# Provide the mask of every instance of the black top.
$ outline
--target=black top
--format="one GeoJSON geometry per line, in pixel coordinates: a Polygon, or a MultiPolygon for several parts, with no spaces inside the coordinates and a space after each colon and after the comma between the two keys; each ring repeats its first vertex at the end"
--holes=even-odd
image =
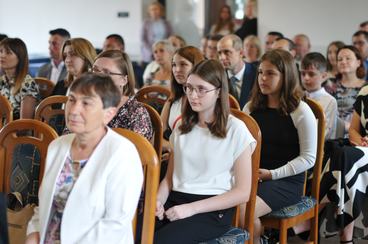
{"type": "Polygon", "coordinates": [[[53,90],[52,95],[63,95],[65,96],[67,92],[68,87],[65,86],[65,80],[64,80],[57,82],[53,90]]]}
{"type": "Polygon", "coordinates": [[[7,221],[7,217],[6,212],[7,214],[6,207],[6,201],[4,193],[1,193],[0,191],[0,244],[7,244],[8,242],[8,230],[7,221]]]}
{"type": "Polygon", "coordinates": [[[243,40],[246,37],[250,35],[254,35],[257,36],[257,18],[253,18],[251,19],[245,18],[242,24],[242,26],[234,33],[238,36],[243,40]]]}
{"type": "Polygon", "coordinates": [[[287,164],[291,160],[295,158],[300,154],[298,133],[290,115],[286,116],[282,114],[276,109],[266,108],[268,109],[253,111],[250,115],[255,119],[259,126],[262,134],[261,157],[260,164],[260,168],[269,169],[275,169],[287,164]]]}

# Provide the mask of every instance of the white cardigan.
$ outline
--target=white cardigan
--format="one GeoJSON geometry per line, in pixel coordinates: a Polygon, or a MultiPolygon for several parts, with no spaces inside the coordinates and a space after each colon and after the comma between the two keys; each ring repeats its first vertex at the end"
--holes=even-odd
{"type": "MultiPolygon", "coordinates": [[[[314,166],[316,157],[317,145],[317,123],[314,115],[307,103],[300,101],[299,105],[294,111],[290,113],[291,118],[295,127],[296,127],[299,139],[300,155],[290,161],[286,164],[276,169],[270,171],[273,180],[282,178],[298,174],[305,171],[314,166]]],[[[243,110],[245,113],[250,114],[249,108],[250,104],[249,102],[244,106],[243,110]]]]}
{"type": "MultiPolygon", "coordinates": [[[[62,243],[89,243],[133,243],[132,222],[141,190],[143,179],[142,168],[137,150],[133,144],[110,129],[95,149],[82,171],[69,196],[62,217],[60,237],[62,243]]],[[[40,232],[40,243],[44,242],[45,234],[49,220],[51,208],[54,196],[56,182],[65,162],[75,135],[71,134],[56,139],[49,145],[44,178],[39,191],[39,207],[35,207],[35,213],[28,225],[27,235],[33,232],[40,232]]]]}

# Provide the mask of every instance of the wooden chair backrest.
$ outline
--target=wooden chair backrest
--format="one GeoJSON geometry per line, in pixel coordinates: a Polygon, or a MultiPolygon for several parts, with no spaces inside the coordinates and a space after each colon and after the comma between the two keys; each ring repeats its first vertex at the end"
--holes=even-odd
{"type": "MultiPolygon", "coordinates": [[[[136,99],[140,102],[148,104],[156,108],[156,106],[162,109],[165,103],[169,97],[170,97],[171,93],[169,89],[163,86],[157,85],[152,85],[140,88],[136,94],[136,99]]],[[[157,111],[160,112],[162,111],[157,111]]]]}
{"type": "Polygon", "coordinates": [[[13,120],[13,109],[8,99],[5,97],[1,95],[0,96],[0,111],[1,115],[0,122],[0,129],[5,125],[13,120]]]}
{"type": "Polygon", "coordinates": [[[0,181],[0,191],[9,193],[11,190],[12,165],[13,159],[16,155],[14,155],[14,149],[21,144],[30,144],[37,148],[40,154],[40,168],[38,180],[40,185],[42,181],[45,165],[47,149],[50,142],[58,137],[58,136],[54,129],[42,122],[31,119],[18,119],[4,126],[0,133],[0,181]],[[28,133],[20,133],[18,132],[32,131],[33,136],[28,133]]]}
{"type": "MultiPolygon", "coordinates": [[[[256,147],[252,155],[252,180],[251,191],[250,195],[249,200],[246,204],[246,209],[245,216],[239,216],[239,208],[237,209],[236,216],[237,219],[244,218],[244,226],[240,226],[241,228],[245,229],[250,233],[248,243],[253,243],[254,223],[255,206],[257,193],[258,183],[258,179],[260,159],[261,145],[262,141],[261,132],[259,127],[256,121],[249,115],[243,112],[236,109],[231,109],[231,113],[236,117],[244,122],[250,132],[256,141],[257,143],[256,147]]],[[[236,227],[239,227],[239,221],[238,220],[236,224],[235,222],[236,227]]]]}
{"type": "MultiPolygon", "coordinates": [[[[144,202],[143,223],[142,230],[141,243],[152,244],[153,242],[155,222],[156,200],[157,192],[159,183],[160,165],[159,159],[153,147],[147,139],[140,135],[132,131],[126,129],[118,128],[112,129],[129,140],[135,145],[140,156],[144,172],[144,202]]],[[[136,215],[133,221],[133,228],[135,234],[136,222],[136,215]]]]}
{"type": "MultiPolygon", "coordinates": [[[[63,107],[69,98],[66,96],[57,95],[55,96],[51,96],[46,98],[42,100],[38,106],[36,107],[35,114],[35,119],[46,123],[51,125],[58,133],[60,135],[61,135],[63,128],[56,128],[55,129],[56,125],[49,124],[51,119],[56,119],[57,116],[61,116],[66,117],[65,116],[65,111],[63,107]]],[[[63,123],[65,127],[65,118],[64,119],[63,123]]]]}
{"type": "Polygon", "coordinates": [[[163,134],[163,124],[160,116],[158,113],[154,108],[149,105],[145,103],[142,103],[144,107],[145,107],[149,114],[151,119],[152,125],[154,132],[152,143],[159,159],[161,159],[162,152],[163,134]]]}
{"type": "Polygon", "coordinates": [[[305,102],[308,104],[315,116],[317,120],[318,137],[317,138],[317,148],[316,159],[315,164],[313,169],[312,190],[311,195],[315,200],[316,198],[317,203],[319,202],[320,180],[321,176],[322,164],[324,152],[325,134],[325,117],[324,112],[321,106],[319,103],[311,99],[307,98],[305,102]]]}
{"type": "Polygon", "coordinates": [[[53,91],[55,84],[50,80],[46,78],[42,77],[35,77],[34,79],[37,84],[38,84],[39,90],[41,97],[41,99],[43,99],[51,95],[53,91]]]}

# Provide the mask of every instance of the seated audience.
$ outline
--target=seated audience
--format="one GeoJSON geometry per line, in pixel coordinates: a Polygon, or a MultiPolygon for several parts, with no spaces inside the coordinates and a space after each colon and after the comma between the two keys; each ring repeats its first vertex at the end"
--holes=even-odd
{"type": "Polygon", "coordinates": [[[176,124],[181,117],[182,108],[185,102],[186,98],[183,87],[192,68],[198,63],[204,59],[204,57],[200,50],[192,46],[187,46],[177,50],[173,55],[172,64],[171,91],[171,96],[168,101],[164,106],[161,114],[161,118],[163,123],[164,136],[167,141],[169,137],[176,124]]]}
{"type": "Polygon", "coordinates": [[[186,46],[186,42],[183,37],[182,37],[178,35],[171,35],[168,37],[168,41],[171,43],[175,50],[177,50],[178,49],[186,46]]]}
{"type": "Polygon", "coordinates": [[[328,75],[327,78],[330,79],[336,79],[336,75],[338,74],[337,63],[337,53],[338,49],[346,45],[343,42],[339,41],[334,41],[330,43],[327,48],[327,55],[326,53],[327,61],[327,71],[328,75]]]}
{"type": "Polygon", "coordinates": [[[243,49],[242,40],[237,36],[233,34],[224,37],[218,42],[217,47],[218,51],[219,59],[221,63],[227,72],[229,79],[229,88],[230,94],[234,96],[238,101],[242,108],[249,99],[250,92],[253,86],[255,79],[255,73],[256,66],[249,64],[247,65],[243,60],[243,49]]]}
{"type": "Polygon", "coordinates": [[[124,52],[125,50],[125,42],[122,36],[118,34],[111,34],[106,37],[104,42],[102,51],[111,50],[119,50],[124,52]]]}
{"type": "Polygon", "coordinates": [[[359,50],[360,56],[361,56],[363,60],[363,64],[366,72],[365,80],[368,81],[368,32],[366,31],[358,31],[356,32],[355,32],[352,38],[352,42],[355,47],[359,50]]]}
{"type": "Polygon", "coordinates": [[[338,72],[337,78],[335,83],[331,82],[325,85],[326,91],[335,97],[338,107],[338,113],[339,119],[341,119],[344,125],[343,124],[344,135],[347,136],[347,133],[350,126],[350,123],[353,111],[353,105],[355,101],[359,91],[366,83],[363,79],[365,76],[365,72],[362,59],[360,55],[358,50],[353,46],[344,46],[338,50],[337,55],[337,64],[338,72]]]}
{"type": "Polygon", "coordinates": [[[92,44],[87,40],[83,38],[73,38],[64,42],[62,49],[62,53],[63,59],[65,63],[67,71],[67,76],[65,80],[58,82],[54,88],[52,95],[68,95],[69,91],[69,88],[75,79],[79,77],[84,73],[89,71],[92,67],[93,62],[96,56],[96,52],[92,44]]]}
{"type": "Polygon", "coordinates": [[[153,133],[152,123],[149,114],[143,105],[137,101],[134,95],[135,82],[132,64],[128,55],[122,51],[114,50],[107,50],[98,55],[95,60],[92,69],[93,73],[102,73],[110,76],[121,93],[121,99],[117,107],[117,113],[107,125],[111,128],[123,128],[131,130],[145,137],[149,140],[151,140],[153,133]]]}
{"type": "Polygon", "coordinates": [[[282,33],[275,31],[271,31],[270,33],[269,31],[265,38],[265,50],[264,48],[265,52],[266,52],[272,49],[272,45],[277,39],[282,38],[284,37],[282,33]]]}
{"type": "Polygon", "coordinates": [[[310,52],[311,46],[310,40],[308,36],[304,34],[298,34],[294,36],[293,41],[295,44],[296,56],[295,54],[296,62],[300,63],[303,58],[306,54],[310,52]]]}
{"type": "Polygon", "coordinates": [[[165,40],[161,40],[153,44],[152,48],[154,56],[154,62],[147,66],[143,76],[144,78],[144,86],[153,85],[159,85],[169,87],[170,83],[171,73],[171,62],[172,56],[174,52],[174,48],[171,43],[165,40]]]}
{"type": "Polygon", "coordinates": [[[38,86],[32,77],[28,73],[28,69],[29,63],[27,49],[25,44],[20,38],[6,38],[0,42],[0,69],[3,73],[0,77],[0,94],[8,99],[13,109],[13,119],[32,119],[34,116],[34,112],[37,104],[40,98],[38,86]]]}
{"type": "Polygon", "coordinates": [[[255,211],[255,243],[259,243],[261,232],[261,222],[258,218],[276,210],[295,204],[300,201],[303,194],[305,171],[312,167],[315,163],[317,143],[317,124],[313,113],[307,104],[301,100],[303,95],[299,85],[299,80],[294,59],[287,51],[275,49],[266,53],[262,56],[258,70],[257,81],[254,86],[250,100],[246,105],[243,110],[251,115],[259,125],[262,135],[262,145],[259,174],[260,181],[258,187],[255,211]]]}
{"type": "Polygon", "coordinates": [[[213,59],[218,60],[217,45],[218,41],[224,36],[221,35],[209,35],[207,39],[207,43],[206,48],[204,53],[206,58],[209,59],[213,59]]]}
{"type": "Polygon", "coordinates": [[[314,52],[312,52],[305,55],[301,63],[301,72],[302,82],[303,86],[306,91],[306,95],[311,98],[315,100],[320,104],[324,111],[326,124],[325,129],[325,140],[332,139],[336,138],[337,108],[337,104],[336,99],[329,94],[325,90],[321,85],[326,79],[327,74],[326,69],[326,60],[322,54],[314,52]]]}
{"type": "Polygon", "coordinates": [[[107,127],[108,122],[115,116],[118,104],[121,100],[121,94],[110,77],[104,75],[86,74],[75,80],[71,86],[65,111],[67,128],[73,133],[58,138],[49,145],[46,164],[45,173],[39,192],[39,207],[35,207],[35,212],[28,226],[27,244],[50,243],[133,243],[132,220],[136,210],[143,179],[142,168],[137,150],[133,144],[107,127]]]}
{"type": "Polygon", "coordinates": [[[65,41],[70,39],[70,34],[67,30],[60,28],[49,31],[49,35],[50,33],[49,42],[48,40],[49,45],[50,63],[47,63],[40,67],[36,75],[36,76],[40,77],[44,77],[52,81],[56,84],[57,82],[65,79],[67,72],[63,59],[61,50],[65,41]]]}
{"type": "Polygon", "coordinates": [[[216,238],[228,231],[232,222],[235,206],[248,201],[251,188],[251,155],[255,147],[255,141],[243,122],[229,114],[229,104],[227,80],[224,70],[219,62],[215,60],[203,60],[194,67],[189,75],[184,88],[188,98],[184,105],[182,119],[175,128],[170,138],[173,150],[173,158],[171,158],[165,178],[160,184],[157,197],[157,204],[156,215],[158,219],[156,226],[155,239],[154,243],[167,244],[175,243],[179,244],[196,243],[216,238]]]}

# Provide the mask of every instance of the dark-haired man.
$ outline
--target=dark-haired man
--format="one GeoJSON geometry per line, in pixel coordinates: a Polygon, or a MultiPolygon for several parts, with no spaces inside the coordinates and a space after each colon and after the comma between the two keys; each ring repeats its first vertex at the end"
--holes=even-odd
{"type": "Polygon", "coordinates": [[[368,81],[368,32],[364,31],[358,31],[353,34],[352,41],[353,45],[358,49],[361,56],[364,61],[364,65],[366,72],[366,78],[364,79],[368,81]]]}
{"type": "Polygon", "coordinates": [[[124,40],[122,36],[118,34],[112,34],[107,36],[103,44],[103,51],[110,50],[116,50],[125,51],[125,44],[124,40]]]}
{"type": "Polygon", "coordinates": [[[49,49],[50,59],[51,59],[50,63],[44,64],[38,71],[36,76],[44,77],[52,81],[56,84],[57,82],[65,79],[67,72],[64,64],[62,55],[61,50],[63,45],[66,40],[70,39],[70,33],[66,30],[62,28],[57,28],[49,32],[50,35],[49,40],[49,49]]]}

